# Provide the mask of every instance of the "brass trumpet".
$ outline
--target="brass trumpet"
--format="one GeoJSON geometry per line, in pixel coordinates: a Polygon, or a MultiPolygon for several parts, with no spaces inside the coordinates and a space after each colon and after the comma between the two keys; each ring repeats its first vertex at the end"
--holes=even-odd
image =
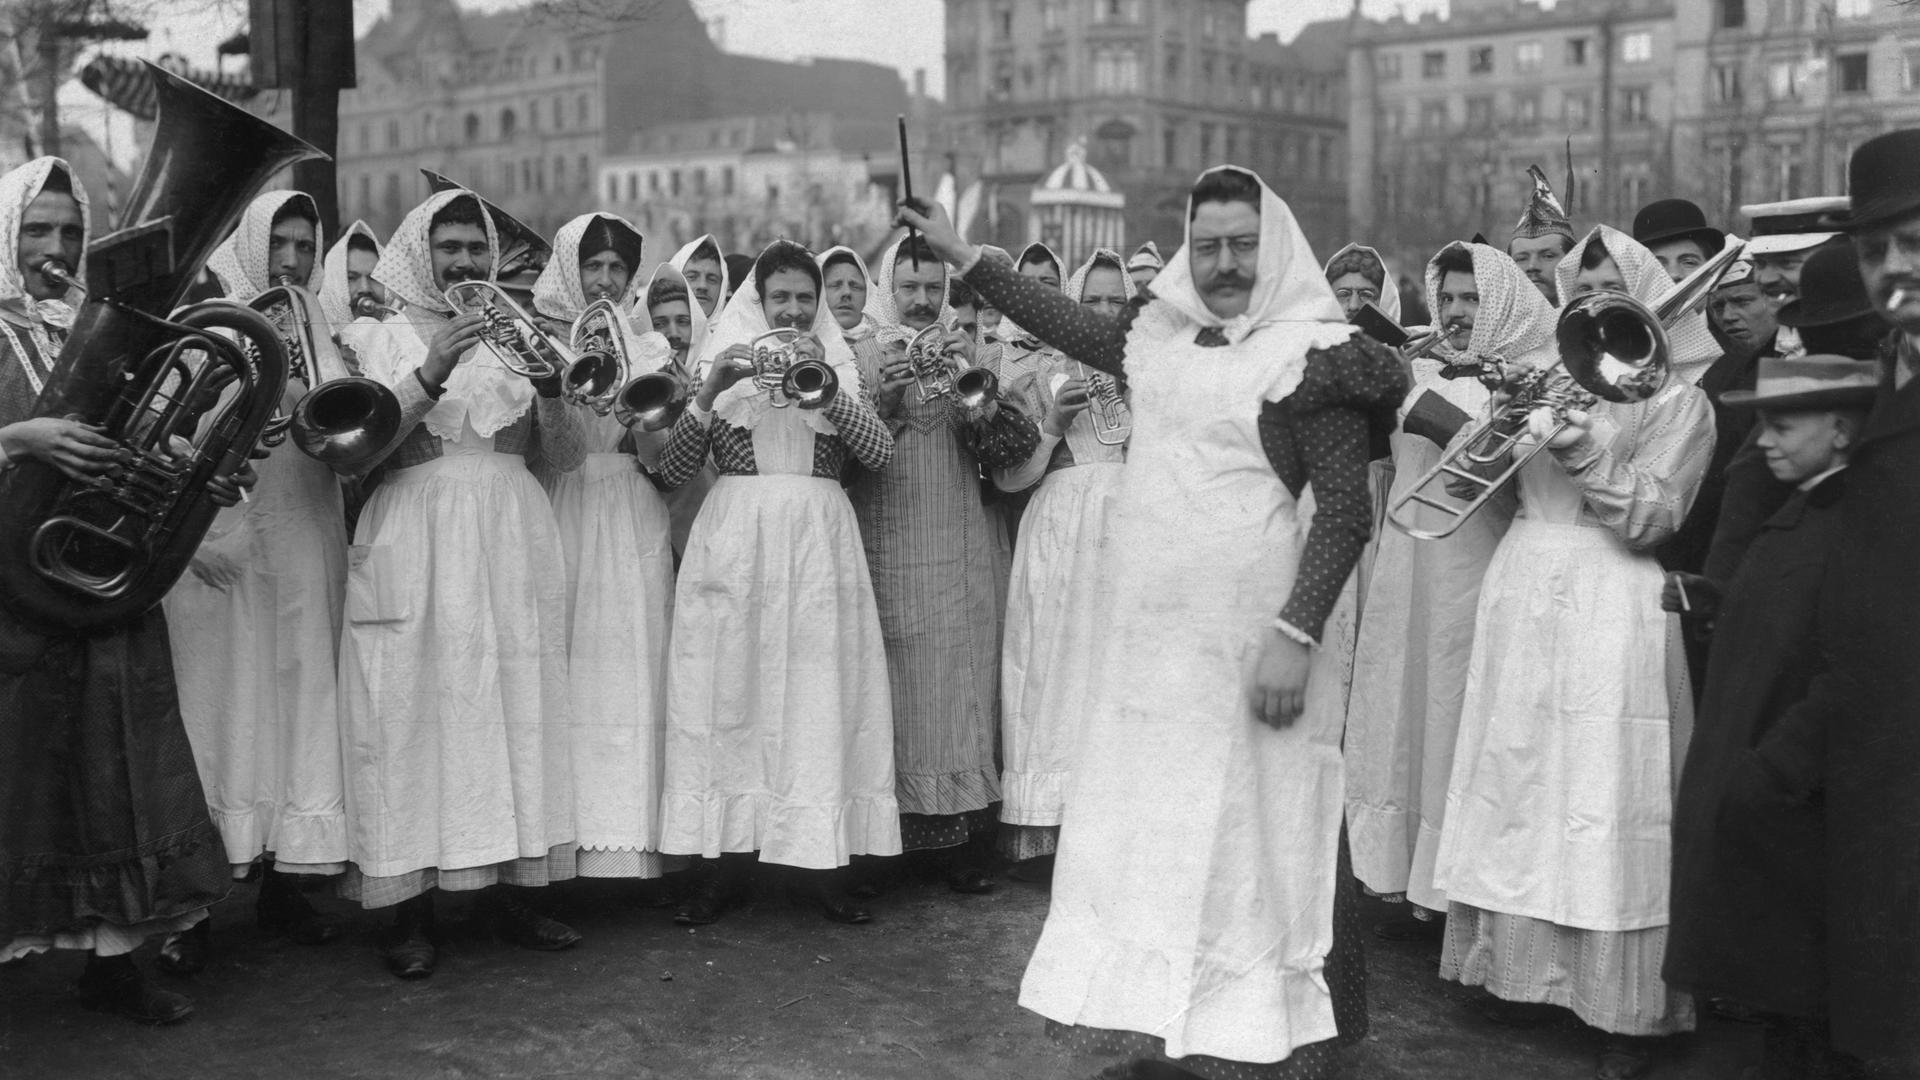
{"type": "Polygon", "coordinates": [[[665,362],[656,370],[635,376],[620,389],[613,414],[623,426],[647,432],[655,432],[669,428],[676,422],[691,400],[695,391],[693,378],[669,345],[665,362]]]}
{"type": "Polygon", "coordinates": [[[946,397],[963,411],[978,412],[997,395],[997,377],[989,368],[971,367],[956,371],[948,359],[946,343],[947,325],[937,322],[915,334],[906,343],[907,358],[922,402],[930,402],[946,397]]]}
{"type": "Polygon", "coordinates": [[[279,333],[291,366],[291,376],[310,387],[289,415],[276,410],[260,439],[267,446],[277,445],[291,434],[295,447],[313,459],[337,468],[350,468],[375,456],[399,435],[400,407],[395,393],[375,380],[354,375],[339,351],[316,297],[284,276],[279,277],[247,305],[267,318],[279,333]]]}
{"type": "Polygon", "coordinates": [[[570,403],[583,406],[604,417],[613,411],[626,386],[631,365],[620,311],[610,300],[598,299],[588,305],[569,329],[569,345],[576,357],[568,368],[562,387],[562,397],[570,403]]]}
{"type": "Polygon", "coordinates": [[[445,289],[444,296],[456,314],[481,314],[486,321],[482,331],[482,342],[508,370],[535,382],[566,375],[572,360],[561,347],[540,330],[536,322],[495,282],[484,280],[467,280],[453,283],[445,289]]]}
{"type": "Polygon", "coordinates": [[[772,408],[785,408],[796,404],[803,409],[824,409],[837,395],[837,376],[829,365],[820,360],[798,358],[800,331],[789,328],[774,328],[754,338],[750,346],[754,356],[753,386],[768,392],[772,408]]]}
{"type": "Polygon", "coordinates": [[[396,306],[381,304],[371,293],[362,293],[355,297],[350,304],[350,311],[355,316],[383,320],[398,314],[400,309],[396,306]]]}

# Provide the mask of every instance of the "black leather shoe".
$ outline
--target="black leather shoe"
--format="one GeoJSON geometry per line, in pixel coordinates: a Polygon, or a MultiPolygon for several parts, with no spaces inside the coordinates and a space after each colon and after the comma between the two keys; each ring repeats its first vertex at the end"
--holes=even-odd
{"type": "Polygon", "coordinates": [[[404,980],[426,979],[433,974],[437,961],[437,950],[424,927],[416,926],[396,931],[396,939],[385,951],[385,961],[392,975],[404,980]]]}
{"type": "Polygon", "coordinates": [[[519,896],[508,893],[499,900],[496,923],[497,930],[501,937],[523,948],[539,951],[561,951],[581,943],[582,935],[570,927],[538,911],[519,896]]]}
{"type": "Polygon", "coordinates": [[[302,893],[292,876],[269,870],[264,873],[256,904],[257,924],[262,931],[281,934],[300,945],[320,945],[336,939],[342,934],[338,919],[317,910],[302,893]]]}
{"type": "Polygon", "coordinates": [[[90,956],[85,970],[76,987],[76,996],[82,1005],[91,1010],[110,1013],[138,1023],[158,1025],[176,1023],[191,1015],[194,1007],[191,999],[184,995],[160,989],[149,984],[129,956],[106,958],[90,956]]]}
{"type": "Polygon", "coordinates": [[[831,871],[802,871],[795,871],[795,877],[789,886],[789,901],[795,905],[817,908],[828,921],[848,925],[862,925],[872,921],[872,915],[864,905],[850,898],[841,896],[835,886],[838,874],[831,871]]]}
{"type": "Polygon", "coordinates": [[[714,924],[726,911],[747,899],[747,887],[730,868],[717,870],[707,866],[703,871],[694,887],[683,900],[674,917],[675,924],[685,926],[702,926],[714,924]]]}
{"type": "Polygon", "coordinates": [[[990,893],[994,890],[995,884],[991,877],[983,870],[977,867],[963,866],[951,870],[946,877],[948,888],[955,893],[971,895],[980,895],[990,893]]]}
{"type": "Polygon", "coordinates": [[[211,920],[208,916],[185,931],[169,934],[164,940],[156,956],[156,966],[162,971],[175,976],[192,975],[205,969],[209,948],[211,920]]]}

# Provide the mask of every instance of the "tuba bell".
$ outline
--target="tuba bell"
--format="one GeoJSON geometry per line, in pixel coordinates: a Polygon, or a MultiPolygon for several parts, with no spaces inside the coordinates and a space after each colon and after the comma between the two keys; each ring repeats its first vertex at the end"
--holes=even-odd
{"type": "Polygon", "coordinates": [[[261,437],[263,442],[273,446],[290,435],[296,448],[314,460],[347,471],[371,459],[398,437],[401,411],[396,394],[378,381],[353,374],[336,345],[322,309],[313,294],[282,276],[247,305],[275,324],[288,355],[292,376],[309,387],[290,414],[276,414],[261,437]]]}
{"type": "Polygon", "coordinates": [[[566,375],[572,360],[540,329],[538,325],[499,284],[485,280],[466,280],[450,284],[444,291],[445,298],[456,314],[478,314],[483,316],[482,342],[508,370],[537,382],[566,375]]]}
{"type": "Polygon", "coordinates": [[[114,472],[80,482],[37,460],[20,461],[0,478],[0,602],[23,623],[54,634],[120,623],[157,604],[184,571],[219,508],[206,495],[207,484],[241,470],[284,395],[290,365],[279,332],[246,305],[215,299],[175,311],[213,250],[274,173],[298,161],[323,156],[316,148],[150,63],[159,114],[154,138],[117,230],[92,245],[87,256],[90,291],[34,408],[34,415],[77,419],[118,443],[126,462],[114,472]]]}
{"type": "Polygon", "coordinates": [[[1744,242],[1731,241],[1652,308],[1623,293],[1602,290],[1572,299],[1560,315],[1556,330],[1559,357],[1553,364],[1508,376],[1511,398],[1446,450],[1439,461],[1389,504],[1387,518],[1397,529],[1418,540],[1448,538],[1570,424],[1569,412],[1591,408],[1600,400],[1626,404],[1649,400],[1665,387],[1670,373],[1671,349],[1666,331],[1699,307],[1744,250],[1744,242]],[[1522,446],[1531,413],[1548,408],[1555,421],[1545,437],[1522,446]],[[1415,504],[1440,513],[1445,520],[1436,528],[1421,527],[1407,513],[1415,504]],[[1463,494],[1464,502],[1430,491],[1436,482],[1463,494]]]}
{"type": "Polygon", "coordinates": [[[614,411],[627,386],[630,363],[621,312],[612,301],[602,298],[589,303],[569,329],[569,345],[575,356],[562,383],[562,396],[568,402],[588,408],[602,417],[614,411]]]}

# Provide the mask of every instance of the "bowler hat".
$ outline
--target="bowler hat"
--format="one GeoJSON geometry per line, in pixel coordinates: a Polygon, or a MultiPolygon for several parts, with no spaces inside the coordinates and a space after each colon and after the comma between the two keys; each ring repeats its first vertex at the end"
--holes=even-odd
{"type": "Polygon", "coordinates": [[[1850,239],[1843,238],[1823,246],[1808,256],[1800,272],[1799,296],[1780,307],[1777,317],[1781,325],[1792,327],[1822,326],[1877,313],[1860,273],[1856,249],[1850,239]]]}
{"type": "Polygon", "coordinates": [[[1835,355],[1810,355],[1798,358],[1762,357],[1757,365],[1755,390],[1730,390],[1721,395],[1722,405],[1783,411],[1851,408],[1870,405],[1877,392],[1881,377],[1879,364],[1835,355]]]}
{"type": "Polygon", "coordinates": [[[1725,245],[1725,232],[1708,225],[1702,210],[1690,200],[1672,198],[1655,201],[1640,209],[1633,221],[1632,238],[1648,248],[1660,243],[1686,239],[1695,241],[1708,257],[1717,254],[1725,245]]]}
{"type": "Polygon", "coordinates": [[[1920,212],[1920,129],[1905,129],[1887,133],[1868,140],[1856,149],[1849,163],[1848,173],[1851,210],[1833,217],[1835,227],[1851,232],[1880,227],[1920,212]]]}

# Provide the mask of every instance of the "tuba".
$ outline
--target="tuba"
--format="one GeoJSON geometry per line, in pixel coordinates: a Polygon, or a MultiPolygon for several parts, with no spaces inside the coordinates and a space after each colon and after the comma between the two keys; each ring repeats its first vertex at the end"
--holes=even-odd
{"type": "Polygon", "coordinates": [[[831,366],[820,360],[799,360],[798,344],[802,332],[789,328],[776,328],[760,334],[750,344],[754,357],[753,386],[768,392],[772,408],[785,408],[796,404],[805,409],[824,409],[837,396],[838,380],[831,366]]]}
{"type": "Polygon", "coordinates": [[[1720,253],[1702,265],[1652,308],[1621,292],[1601,291],[1574,298],[1563,311],[1555,328],[1559,357],[1555,364],[1510,375],[1507,384],[1513,396],[1444,453],[1438,462],[1388,505],[1388,522],[1415,539],[1444,539],[1454,532],[1570,424],[1568,413],[1593,407],[1598,400],[1632,404],[1650,399],[1666,386],[1672,360],[1667,330],[1698,308],[1744,250],[1745,243],[1730,240],[1720,253]],[[1522,447],[1530,414],[1543,407],[1551,412],[1556,422],[1545,437],[1522,447]],[[1415,503],[1438,512],[1447,519],[1438,528],[1421,528],[1407,513],[1415,503]],[[1429,490],[1436,483],[1466,493],[1459,503],[1429,490]]]}
{"type": "Polygon", "coordinates": [[[0,478],[0,603],[24,624],[53,633],[84,631],[125,621],[156,605],[185,569],[219,508],[206,495],[207,484],[240,471],[283,397],[290,366],[278,330],[248,306],[215,299],[175,311],[211,253],[274,173],[298,161],[324,156],[312,146],[150,63],[158,108],[155,137],[117,230],[93,244],[87,256],[90,292],[34,409],[35,416],[75,418],[119,443],[126,462],[112,473],[80,482],[39,461],[22,461],[0,478]]]}
{"type": "Polygon", "coordinates": [[[315,296],[284,276],[276,278],[274,285],[257,296],[247,305],[270,320],[277,328],[289,359],[291,377],[309,386],[290,416],[277,413],[261,437],[264,444],[276,445],[290,434],[298,450],[322,464],[350,470],[375,456],[399,435],[400,406],[395,393],[377,381],[353,374],[338,349],[315,296]]]}
{"type": "Polygon", "coordinates": [[[570,403],[590,408],[596,415],[604,416],[614,411],[626,388],[631,365],[621,314],[612,301],[602,298],[589,304],[571,326],[568,337],[570,349],[576,355],[563,380],[562,397],[570,403]]]}
{"type": "Polygon", "coordinates": [[[1088,409],[1096,439],[1102,445],[1124,445],[1131,437],[1132,421],[1130,409],[1118,380],[1113,376],[1104,372],[1088,370],[1086,376],[1089,401],[1088,409]]]}
{"type": "Polygon", "coordinates": [[[500,285],[488,280],[467,280],[452,283],[444,291],[445,298],[456,314],[479,314],[483,316],[482,342],[508,370],[534,381],[540,381],[568,374],[572,361],[500,285]]]}

